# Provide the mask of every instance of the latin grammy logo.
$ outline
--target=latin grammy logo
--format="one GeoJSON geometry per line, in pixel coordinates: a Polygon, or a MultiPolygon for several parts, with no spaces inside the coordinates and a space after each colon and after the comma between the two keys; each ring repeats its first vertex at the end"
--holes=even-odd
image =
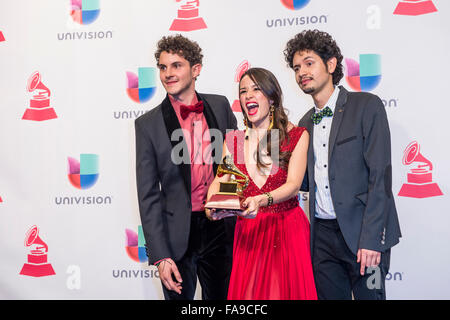
{"type": "MultiPolygon", "coordinates": [[[[239,83],[240,79],[245,72],[251,67],[248,61],[247,60],[243,60],[239,65],[236,70],[234,81],[238,83],[239,83]]],[[[241,106],[239,100],[234,100],[233,104],[232,105],[232,111],[235,112],[242,112],[241,106]]]]}
{"type": "Polygon", "coordinates": [[[418,163],[418,165],[410,170],[407,175],[407,183],[404,183],[398,194],[400,196],[415,198],[425,198],[443,195],[443,194],[438,185],[432,181],[433,164],[420,153],[420,146],[415,140],[406,147],[402,161],[403,165],[410,165],[414,163],[418,163]]]}
{"type": "MultiPolygon", "coordinates": [[[[202,29],[206,29],[207,27],[203,19],[204,18],[199,17],[199,0],[192,1],[186,1],[186,5],[181,5],[180,9],[178,9],[178,14],[177,18],[173,21],[171,26],[169,30],[174,31],[192,31],[202,29]]],[[[177,0],[175,1],[179,2],[182,0],[177,0]]]]}
{"type": "Polygon", "coordinates": [[[29,106],[26,110],[22,118],[24,120],[43,121],[58,118],[54,110],[50,105],[50,91],[41,81],[41,77],[38,71],[35,71],[28,80],[27,87],[28,92],[32,92],[36,91],[30,100],[29,106]]]}
{"type": "Polygon", "coordinates": [[[426,14],[438,11],[431,0],[401,0],[398,4],[395,10],[394,9],[394,14],[399,15],[405,15],[414,16],[426,14]]]}
{"type": "Polygon", "coordinates": [[[36,277],[55,275],[54,269],[52,268],[51,264],[47,262],[47,257],[48,247],[46,243],[39,237],[39,231],[38,227],[34,225],[28,231],[25,238],[25,246],[28,247],[32,246],[28,255],[27,263],[24,264],[20,273],[22,275],[36,277]]]}

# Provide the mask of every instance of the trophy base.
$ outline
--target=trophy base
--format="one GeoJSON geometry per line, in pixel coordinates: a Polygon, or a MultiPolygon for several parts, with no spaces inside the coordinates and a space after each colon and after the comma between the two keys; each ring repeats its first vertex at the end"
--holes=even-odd
{"type": "Polygon", "coordinates": [[[22,120],[43,121],[57,118],[57,116],[53,108],[37,109],[35,109],[27,108],[22,118],[22,120]]]}
{"type": "Polygon", "coordinates": [[[200,18],[189,19],[183,20],[185,19],[175,19],[172,24],[169,30],[174,31],[191,31],[203,29],[206,29],[207,27],[203,19],[203,18],[198,17],[200,18]]]}
{"type": "Polygon", "coordinates": [[[404,183],[398,194],[398,196],[408,197],[413,198],[425,198],[444,195],[443,194],[439,187],[437,183],[423,184],[414,184],[404,183]]]}
{"type": "Polygon", "coordinates": [[[242,211],[246,209],[241,206],[241,202],[242,198],[241,199],[238,195],[226,194],[214,194],[210,199],[205,205],[205,208],[212,209],[220,209],[238,211],[242,211]]]}
{"type": "Polygon", "coordinates": [[[33,264],[25,263],[20,273],[22,275],[36,277],[55,275],[54,269],[52,268],[51,264],[47,263],[48,264],[33,264]]]}
{"type": "Polygon", "coordinates": [[[401,2],[399,3],[394,11],[394,14],[399,15],[404,15],[415,16],[430,13],[438,11],[431,0],[429,1],[424,1],[416,3],[406,2],[401,2]]]}

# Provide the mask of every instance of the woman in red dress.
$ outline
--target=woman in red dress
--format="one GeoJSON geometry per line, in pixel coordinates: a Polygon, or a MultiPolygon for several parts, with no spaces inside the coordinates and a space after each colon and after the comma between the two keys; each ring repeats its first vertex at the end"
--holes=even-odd
{"type": "MultiPolygon", "coordinates": [[[[265,300],[317,299],[310,256],[310,238],[309,221],[299,205],[297,195],[306,170],[307,154],[309,136],[305,128],[295,126],[289,122],[282,105],[282,91],[276,78],[270,71],[260,68],[252,68],[242,75],[239,85],[239,97],[247,130],[231,132],[226,137],[223,154],[232,156],[234,163],[239,170],[249,177],[249,184],[243,191],[244,200],[242,205],[247,209],[237,215],[233,253],[233,263],[227,299],[234,300],[248,299],[265,300]]],[[[208,198],[219,191],[219,183],[231,180],[231,174],[225,174],[215,178],[208,192],[208,198]]],[[[229,216],[230,212],[213,210],[206,211],[209,218],[215,220],[229,216]]]]}

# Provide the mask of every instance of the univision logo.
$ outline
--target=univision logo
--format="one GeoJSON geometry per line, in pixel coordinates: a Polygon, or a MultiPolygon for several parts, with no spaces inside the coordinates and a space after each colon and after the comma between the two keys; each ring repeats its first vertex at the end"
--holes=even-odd
{"type": "Polygon", "coordinates": [[[100,9],[99,0],[71,0],[70,9],[70,16],[68,17],[67,26],[71,29],[75,29],[75,31],[58,33],[56,38],[59,40],[88,40],[107,39],[113,37],[113,33],[111,30],[103,31],[82,31],[78,30],[92,24],[96,21],[100,13],[100,9]]]}
{"type": "MultiPolygon", "coordinates": [[[[84,190],[91,188],[96,184],[99,176],[99,157],[95,154],[80,154],[80,160],[68,156],[68,171],[67,176],[71,185],[77,189],[84,190]]],[[[58,205],[96,205],[111,204],[112,200],[112,196],[60,196],[55,198],[55,203],[58,205]]]]}
{"type": "Polygon", "coordinates": [[[71,0],[71,12],[70,14],[73,20],[77,23],[84,25],[93,23],[98,17],[100,13],[100,9],[99,0],[71,0]]]}
{"type": "MultiPolygon", "coordinates": [[[[156,69],[151,67],[139,67],[137,75],[133,72],[128,71],[126,72],[127,80],[127,87],[126,91],[129,98],[133,101],[141,104],[150,100],[155,95],[157,87],[157,80],[156,69]]],[[[148,109],[130,110],[128,107],[127,110],[114,111],[113,114],[114,119],[135,119],[142,115],[148,111],[148,109]]]]}
{"type": "Polygon", "coordinates": [[[68,157],[68,177],[70,182],[75,188],[82,189],[87,189],[92,187],[97,181],[99,176],[98,163],[98,155],[94,154],[81,154],[79,162],[76,158],[68,157]]]}
{"type": "Polygon", "coordinates": [[[359,63],[352,59],[346,58],[345,63],[347,68],[346,73],[346,80],[348,84],[353,90],[358,91],[370,91],[377,87],[381,79],[381,56],[378,54],[359,54],[359,63]]]}
{"type": "Polygon", "coordinates": [[[386,276],[386,281],[403,281],[404,272],[388,272],[386,276]]]}
{"type": "Polygon", "coordinates": [[[135,262],[143,263],[148,261],[148,258],[146,254],[145,245],[145,241],[142,226],[138,226],[138,234],[132,230],[128,229],[125,230],[126,236],[126,245],[125,247],[127,255],[135,262]]]}
{"type": "Polygon", "coordinates": [[[299,10],[309,4],[310,0],[281,0],[281,3],[287,8],[291,10],[299,10]]]}
{"type": "MultiPolygon", "coordinates": [[[[328,19],[327,15],[321,15],[319,16],[315,15],[310,16],[305,16],[289,17],[270,19],[266,19],[266,27],[271,28],[283,27],[296,26],[301,26],[315,24],[324,24],[328,23],[328,19]]],[[[283,6],[290,10],[295,11],[302,9],[309,4],[310,0],[280,0],[283,6]]]]}
{"type": "Polygon", "coordinates": [[[134,101],[138,103],[143,103],[149,101],[154,95],[156,91],[156,69],[151,67],[138,67],[138,75],[132,72],[126,72],[128,82],[127,93],[130,98],[134,101]]]}
{"type": "MultiPolygon", "coordinates": [[[[125,249],[128,257],[134,261],[139,263],[143,263],[148,262],[148,258],[146,254],[145,245],[145,241],[142,226],[138,226],[138,234],[134,231],[129,229],[125,229],[126,237],[126,242],[125,249]]],[[[137,270],[127,269],[120,269],[112,270],[112,276],[115,278],[159,278],[159,272],[155,266],[149,266],[148,269],[141,269],[137,270]]]]}

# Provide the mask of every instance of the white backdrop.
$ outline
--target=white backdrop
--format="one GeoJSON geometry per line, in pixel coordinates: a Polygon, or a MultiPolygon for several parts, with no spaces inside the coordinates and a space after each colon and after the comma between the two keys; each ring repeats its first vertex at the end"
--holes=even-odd
{"type": "MultiPolygon", "coordinates": [[[[140,224],[135,181],[134,118],[159,104],[165,95],[157,74],[144,83],[144,75],[138,76],[142,87],[156,87],[156,92],[149,100],[135,102],[127,93],[128,83],[127,72],[138,74],[139,68],[155,68],[154,53],[157,41],[164,35],[181,33],[200,44],[204,54],[203,69],[197,83],[198,92],[225,94],[231,103],[237,98],[237,84],[234,79],[239,65],[246,60],[251,66],[268,68],[276,75],[284,91],[284,100],[291,121],[296,123],[312,105],[312,100],[300,91],[282,53],[287,41],[303,29],[317,28],[331,33],[337,41],[345,58],[360,62],[360,55],[372,54],[381,61],[366,64],[362,55],[360,71],[381,69],[381,80],[375,87],[365,88],[385,100],[392,138],[393,188],[403,235],[400,244],[392,249],[391,269],[387,282],[387,299],[450,299],[449,249],[450,235],[449,200],[448,139],[448,76],[450,68],[446,61],[449,50],[450,2],[444,0],[422,1],[401,1],[400,14],[393,14],[400,1],[376,0],[264,0],[201,0],[198,6],[198,15],[182,6],[196,6],[195,1],[157,0],[110,0],[74,1],[74,15],[71,0],[1,0],[0,5],[0,266],[0,299],[163,299],[156,268],[132,259],[128,252],[139,251],[143,241],[138,234],[140,224]],[[70,173],[76,174],[77,162],[81,160],[81,178],[99,175],[90,184],[81,180],[81,190],[69,182],[69,157],[73,158],[70,173]],[[191,23],[198,29],[202,19],[206,28],[194,30],[170,30],[173,21],[185,11],[192,16],[176,22],[184,28],[191,23]],[[408,157],[402,162],[406,147],[413,142],[419,143],[420,152],[409,149],[408,157]],[[39,230],[39,238],[26,234],[34,224],[39,230]],[[86,154],[97,154],[98,161],[83,160],[86,154]],[[83,21],[76,22],[80,15],[75,8],[81,3],[83,21]],[[38,247],[40,238],[48,247],[48,252],[38,247]],[[23,243],[26,237],[35,243],[28,247],[23,243]],[[282,3],[304,6],[296,10],[282,3]],[[398,195],[405,183],[406,196],[398,195]],[[36,71],[41,76],[28,81],[36,71]],[[22,119],[27,108],[32,115],[22,119]],[[411,16],[417,5],[420,14],[411,16]],[[35,111],[36,103],[46,107],[35,111]]],[[[344,78],[340,84],[353,90],[344,78]]],[[[239,123],[243,116],[236,112],[239,123]]]]}

